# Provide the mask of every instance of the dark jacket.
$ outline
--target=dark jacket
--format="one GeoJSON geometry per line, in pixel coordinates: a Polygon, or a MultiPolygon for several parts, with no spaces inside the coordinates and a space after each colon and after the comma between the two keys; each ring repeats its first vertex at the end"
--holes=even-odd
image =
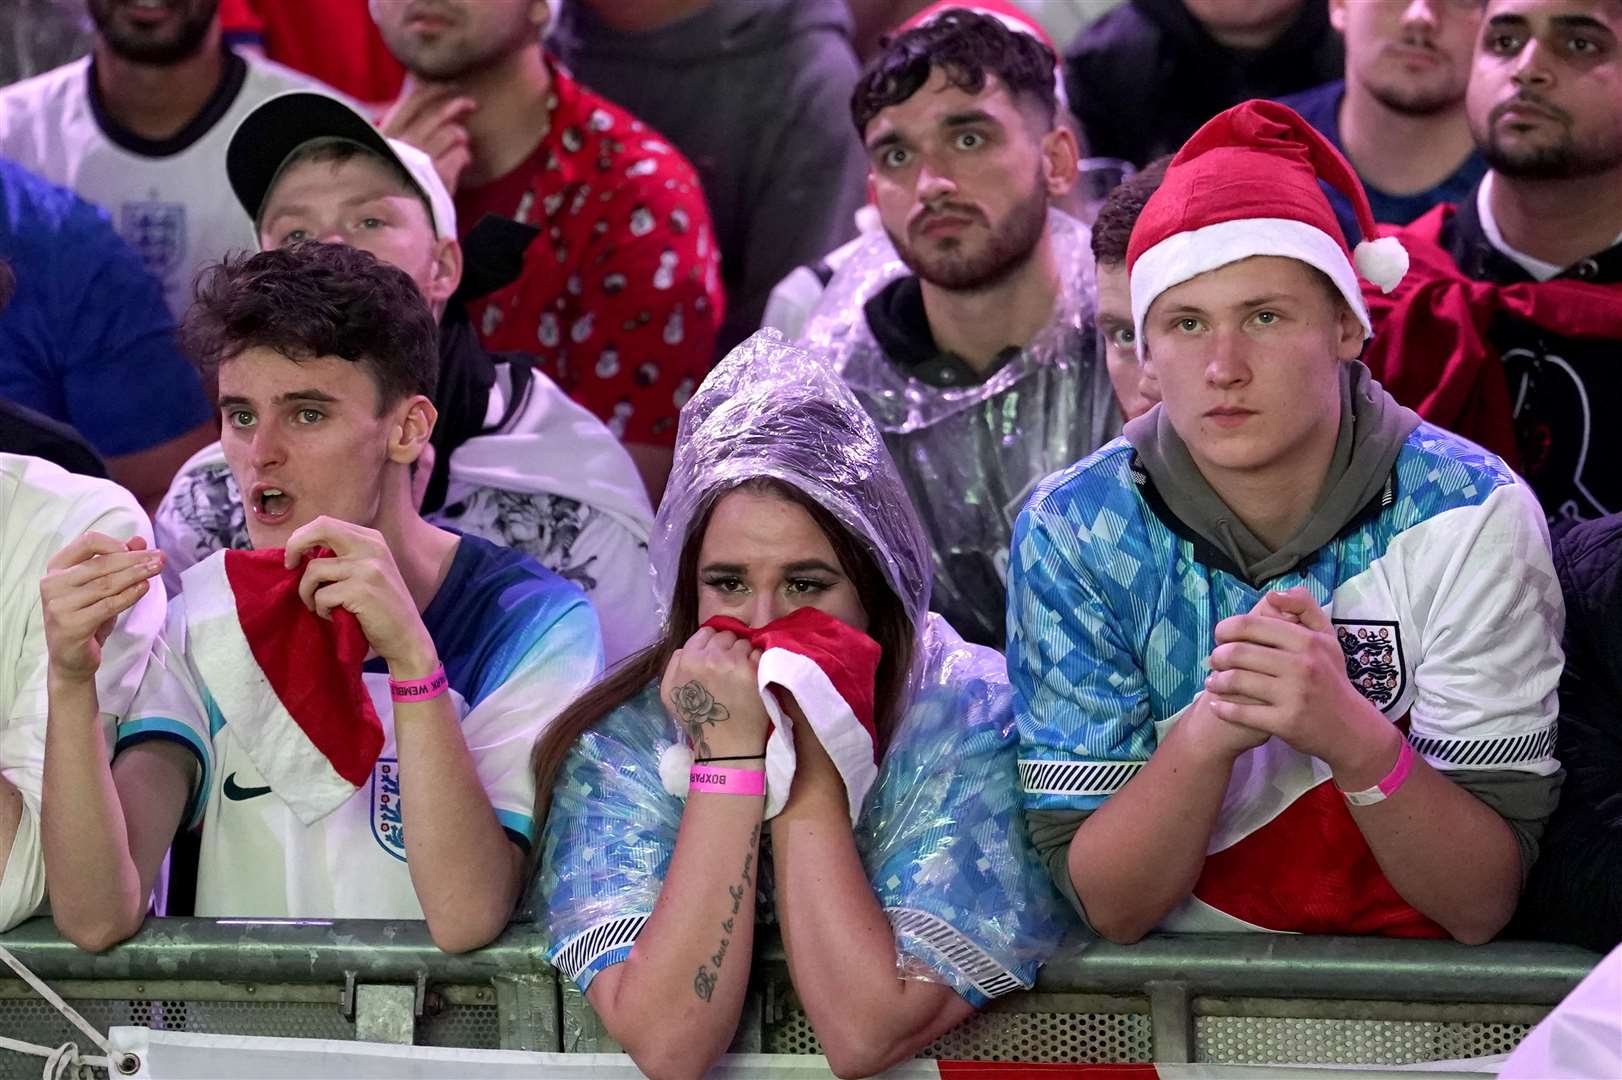
{"type": "Polygon", "coordinates": [[[1301,91],[1343,76],[1344,54],[1340,36],[1329,23],[1326,0],[1306,0],[1299,17],[1272,46],[1252,54],[1239,53],[1217,44],[1187,10],[1182,0],[1129,0],[1095,21],[1071,43],[1064,57],[1066,87],[1071,107],[1082,124],[1091,154],[1125,159],[1140,167],[1158,156],[1173,152],[1208,119],[1223,110],[1251,98],[1271,98],[1301,91]]]}
{"type": "Polygon", "coordinates": [[[0,452],[38,457],[54,463],[71,472],[104,479],[108,476],[103,460],[84,438],[70,427],[16,403],[0,397],[0,452]]]}
{"type": "Polygon", "coordinates": [[[714,0],[693,14],[659,30],[638,34],[615,31],[594,17],[588,0],[571,0],[565,5],[551,46],[587,86],[621,105],[674,143],[699,171],[721,252],[727,307],[715,354],[719,358],[758,327],[771,288],[797,267],[814,261],[855,235],[854,213],[866,200],[867,159],[850,119],[850,97],[859,73],[845,0],[714,0]]]}
{"type": "Polygon", "coordinates": [[[1516,931],[1527,936],[1573,943],[1605,953],[1622,942],[1622,514],[1575,525],[1561,537],[1554,555],[1567,606],[1565,645],[1567,666],[1560,690],[1560,724],[1557,754],[1567,774],[1560,802],[1546,832],[1541,858],[1534,867],[1520,909],[1516,931]]]}

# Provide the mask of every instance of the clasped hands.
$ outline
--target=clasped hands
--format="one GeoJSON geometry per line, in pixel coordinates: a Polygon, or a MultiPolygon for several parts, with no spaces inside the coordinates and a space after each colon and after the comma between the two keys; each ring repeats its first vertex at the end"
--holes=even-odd
{"type": "Polygon", "coordinates": [[[1347,679],[1345,656],[1330,619],[1304,587],[1265,594],[1249,613],[1223,619],[1215,628],[1216,645],[1209,657],[1211,672],[1188,718],[1218,749],[1235,756],[1275,736],[1298,751],[1328,763],[1342,789],[1355,790],[1375,784],[1395,759],[1399,732],[1347,679]]]}

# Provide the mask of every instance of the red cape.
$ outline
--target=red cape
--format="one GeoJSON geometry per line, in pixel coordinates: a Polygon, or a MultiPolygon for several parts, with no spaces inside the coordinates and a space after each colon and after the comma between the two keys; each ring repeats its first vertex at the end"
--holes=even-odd
{"type": "Polygon", "coordinates": [[[1425,419],[1480,444],[1519,469],[1509,392],[1497,349],[1490,336],[1494,321],[1503,315],[1522,319],[1564,338],[1622,340],[1622,286],[1592,284],[1562,279],[1501,285],[1466,278],[1440,243],[1443,228],[1454,209],[1440,205],[1405,227],[1384,231],[1401,239],[1412,261],[1404,281],[1388,296],[1365,281],[1364,294],[1375,331],[1363,358],[1376,379],[1400,402],[1413,408],[1425,419]]]}

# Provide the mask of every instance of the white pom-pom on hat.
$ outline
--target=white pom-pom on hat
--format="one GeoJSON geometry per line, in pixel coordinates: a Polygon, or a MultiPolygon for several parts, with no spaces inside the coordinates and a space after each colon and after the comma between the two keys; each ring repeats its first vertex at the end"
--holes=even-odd
{"type": "Polygon", "coordinates": [[[681,744],[671,744],[661,754],[659,760],[659,772],[665,790],[675,796],[684,798],[689,794],[690,775],[694,760],[691,748],[681,744]]]}
{"type": "Polygon", "coordinates": [[[1397,237],[1387,236],[1372,241],[1366,240],[1357,244],[1353,253],[1354,267],[1363,278],[1379,287],[1383,293],[1390,293],[1402,280],[1410,265],[1410,257],[1397,237]]]}

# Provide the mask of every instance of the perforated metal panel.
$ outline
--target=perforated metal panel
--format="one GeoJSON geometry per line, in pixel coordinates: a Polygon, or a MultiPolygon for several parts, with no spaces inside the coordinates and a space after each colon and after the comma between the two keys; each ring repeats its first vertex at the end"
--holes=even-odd
{"type": "MultiPolygon", "coordinates": [[[[144,1026],[172,1031],[305,1038],[354,1039],[355,1028],[334,1003],[277,1002],[271,1001],[70,1000],[70,1004],[99,1032],[113,1026],[144,1026]]],[[[500,1049],[499,1011],[493,1001],[489,1004],[445,1004],[419,1021],[415,1038],[418,1045],[500,1049]]],[[[96,1053],[91,1043],[42,999],[0,1000],[0,1034],[51,1047],[75,1041],[84,1053],[96,1053]]],[[[39,1076],[40,1059],[0,1050],[0,1080],[34,1080],[39,1076]]]]}
{"type": "Polygon", "coordinates": [[[449,1005],[436,1014],[425,1016],[418,1022],[415,1041],[417,1045],[456,1047],[480,1049],[500,1049],[499,1009],[495,1004],[475,1005],[449,1005]]]}
{"type": "MultiPolygon", "coordinates": [[[[294,1002],[238,1001],[120,1000],[69,999],[69,1003],[95,1029],[103,1033],[112,1026],[142,1026],[186,1032],[315,1038],[354,1039],[354,1027],[333,1004],[294,1002]]],[[[85,1054],[98,1053],[91,1042],[44,1000],[23,998],[0,1000],[0,1033],[33,1043],[54,1047],[72,1040],[85,1054]]],[[[0,1050],[0,1080],[32,1080],[40,1075],[40,1059],[0,1050]]]]}
{"type": "Polygon", "coordinates": [[[1247,1064],[1316,1064],[1347,1063],[1392,1065],[1499,1054],[1512,1051],[1530,1029],[1530,1025],[1501,1023],[1264,1017],[1258,1016],[1200,1016],[1195,1019],[1196,1059],[1201,1062],[1247,1064]]]}
{"type": "MultiPolygon", "coordinates": [[[[1145,1062],[1152,1060],[1150,1020],[1146,1014],[1121,1013],[988,1012],[977,1015],[920,1052],[919,1057],[969,1060],[1094,1063],[1145,1062]]],[[[788,1011],[782,1021],[767,1027],[764,1050],[768,1053],[821,1054],[821,1047],[804,1012],[788,1011]]]]}

